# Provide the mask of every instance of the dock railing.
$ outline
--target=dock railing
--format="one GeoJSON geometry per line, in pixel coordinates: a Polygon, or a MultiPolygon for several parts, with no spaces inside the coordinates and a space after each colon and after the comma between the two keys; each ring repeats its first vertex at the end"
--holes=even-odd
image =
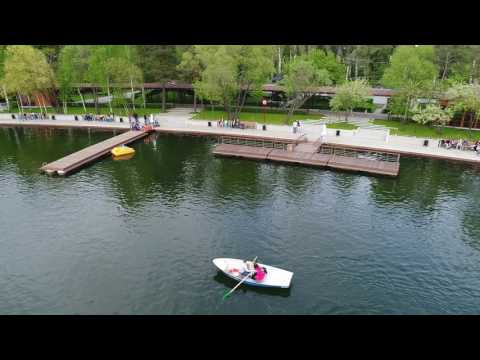
{"type": "Polygon", "coordinates": [[[325,145],[321,145],[318,152],[324,154],[341,156],[348,157],[362,158],[367,159],[381,161],[391,162],[395,163],[399,163],[400,159],[400,154],[396,153],[375,151],[356,149],[346,148],[337,146],[325,145]]]}
{"type": "Polygon", "coordinates": [[[288,143],[274,140],[260,139],[251,139],[239,137],[229,136],[220,136],[218,142],[222,144],[242,145],[258,147],[277,149],[287,150],[288,143]]]}

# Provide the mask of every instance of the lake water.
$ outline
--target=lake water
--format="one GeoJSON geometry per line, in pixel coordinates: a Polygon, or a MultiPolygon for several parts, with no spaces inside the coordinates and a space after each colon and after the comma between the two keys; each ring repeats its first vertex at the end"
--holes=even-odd
{"type": "Polygon", "coordinates": [[[129,161],[115,161],[107,157],[65,178],[42,175],[38,170],[41,165],[111,136],[109,132],[17,128],[0,130],[0,314],[471,314],[480,312],[480,172],[473,167],[442,161],[403,158],[399,178],[376,177],[360,174],[226,158],[216,158],[211,153],[212,142],[204,138],[156,136],[135,143],[136,155],[129,161]],[[272,290],[242,287],[223,302],[222,295],[236,283],[217,272],[211,261],[214,257],[255,258],[261,262],[295,272],[289,290],[272,290]]]}

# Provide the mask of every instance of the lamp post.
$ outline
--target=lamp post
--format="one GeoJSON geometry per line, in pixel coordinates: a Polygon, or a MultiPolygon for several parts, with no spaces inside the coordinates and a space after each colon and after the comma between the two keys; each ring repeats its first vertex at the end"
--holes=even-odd
{"type": "Polygon", "coordinates": [[[266,109],[267,101],[268,100],[264,99],[262,101],[263,108],[264,118],[264,125],[266,121],[266,109]]]}

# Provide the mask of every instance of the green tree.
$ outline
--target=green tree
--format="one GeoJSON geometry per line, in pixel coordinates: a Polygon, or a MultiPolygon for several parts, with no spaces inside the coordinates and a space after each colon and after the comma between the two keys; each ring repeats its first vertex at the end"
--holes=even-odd
{"type": "Polygon", "coordinates": [[[406,102],[405,106],[404,121],[406,120],[408,112],[413,106],[421,95],[426,93],[434,86],[438,73],[438,69],[435,63],[434,50],[432,46],[402,46],[396,48],[391,58],[390,64],[383,74],[382,80],[382,84],[386,86],[400,91],[406,102]]]}
{"type": "MultiPolygon", "coordinates": [[[[192,83],[198,82],[201,78],[202,72],[204,68],[197,53],[195,47],[191,47],[191,48],[183,52],[182,55],[180,64],[177,65],[177,69],[179,74],[182,79],[192,83]]],[[[193,93],[194,108],[194,112],[198,111],[197,110],[196,95],[195,87],[193,93]]]]}
{"type": "Polygon", "coordinates": [[[335,55],[329,51],[323,51],[319,49],[314,49],[309,52],[306,56],[307,61],[311,61],[311,62],[316,69],[323,69],[328,71],[329,77],[332,85],[337,85],[341,84],[345,82],[346,72],[346,67],[343,63],[339,62],[335,55]]]}
{"type": "Polygon", "coordinates": [[[177,78],[177,73],[176,68],[179,62],[177,47],[174,45],[138,45],[137,48],[139,59],[139,66],[143,73],[146,82],[160,82],[162,85],[162,110],[165,111],[166,105],[166,84],[168,81],[177,78]]]}
{"type": "Polygon", "coordinates": [[[439,69],[439,77],[443,80],[450,78],[467,81],[469,73],[467,69],[470,64],[470,60],[472,56],[472,48],[465,45],[435,45],[435,60],[439,69]]]}
{"type": "Polygon", "coordinates": [[[289,108],[285,122],[288,123],[296,109],[300,108],[306,101],[313,97],[318,90],[318,86],[331,85],[332,81],[329,71],[323,68],[317,68],[311,58],[307,56],[299,56],[289,63],[286,70],[286,74],[281,83],[284,87],[288,97],[287,106],[289,108]]]}
{"type": "Polygon", "coordinates": [[[448,124],[451,120],[453,113],[451,109],[447,108],[443,109],[437,104],[428,104],[424,107],[419,106],[416,104],[413,108],[413,113],[412,120],[420,124],[425,125],[436,125],[442,127],[448,124]]]}
{"type": "Polygon", "coordinates": [[[480,86],[476,84],[466,84],[458,83],[449,88],[446,93],[446,98],[451,102],[449,106],[452,110],[462,113],[462,117],[460,126],[463,127],[466,114],[470,111],[470,122],[469,127],[472,128],[472,126],[477,124],[478,118],[480,115],[480,86]]]}
{"type": "Polygon", "coordinates": [[[378,85],[385,69],[389,62],[389,59],[393,52],[395,47],[392,45],[355,45],[350,54],[347,55],[344,61],[348,66],[348,72],[347,77],[350,79],[354,79],[363,78],[369,81],[370,84],[374,85],[378,85]]]}
{"type": "Polygon", "coordinates": [[[3,95],[5,99],[7,106],[7,108],[10,108],[9,99],[7,94],[6,87],[4,81],[4,63],[6,55],[6,45],[0,45],[0,86],[2,89],[3,95]]]}
{"type": "Polygon", "coordinates": [[[141,70],[136,65],[132,63],[126,58],[119,57],[110,59],[107,64],[107,70],[111,80],[111,84],[117,85],[113,87],[113,101],[115,106],[123,106],[126,116],[129,111],[125,98],[124,89],[123,84],[129,84],[131,89],[132,106],[133,112],[135,109],[134,88],[144,83],[141,70]]]}
{"type": "Polygon", "coordinates": [[[194,45],[195,53],[201,65],[201,78],[194,83],[195,91],[203,98],[213,101],[218,101],[222,103],[229,119],[237,119],[243,107],[248,93],[260,90],[263,84],[267,81],[274,71],[273,64],[273,47],[269,46],[251,45],[222,45],[218,46],[200,45],[194,45]]]}
{"type": "MultiPolygon", "coordinates": [[[[86,81],[86,76],[88,68],[88,63],[91,50],[89,46],[79,45],[69,45],[64,47],[63,47],[59,55],[56,74],[59,87],[59,94],[63,104],[64,112],[67,113],[67,102],[75,90],[75,86],[86,81]]],[[[85,112],[86,112],[86,108],[82,93],[81,92],[79,87],[76,87],[76,89],[80,97],[85,112]]]]}
{"type": "Polygon", "coordinates": [[[368,85],[367,80],[359,80],[349,81],[344,84],[340,85],[337,89],[336,93],[330,101],[330,105],[333,111],[345,111],[345,121],[348,121],[348,116],[352,113],[353,109],[364,106],[366,105],[368,97],[370,96],[370,89],[368,85]]]}
{"type": "Polygon", "coordinates": [[[62,99],[67,99],[75,86],[78,94],[80,97],[85,114],[86,112],[86,108],[84,98],[79,85],[89,81],[88,76],[88,69],[92,46],[84,45],[68,45],[63,48],[59,56],[59,60],[57,68],[57,77],[60,89],[60,95],[62,99]]]}
{"type": "Polygon", "coordinates": [[[21,95],[33,95],[37,98],[37,103],[44,106],[45,111],[47,111],[43,98],[38,96],[41,93],[53,89],[56,85],[54,74],[43,53],[37,49],[27,45],[13,45],[6,48],[6,57],[4,63],[4,82],[8,92],[16,94],[19,100],[20,109],[23,111],[23,106],[21,100],[21,95]]]}
{"type": "MultiPolygon", "coordinates": [[[[139,77],[139,69],[132,63],[136,58],[135,52],[129,45],[103,45],[99,46],[92,46],[90,52],[86,77],[91,82],[99,85],[108,93],[110,112],[113,113],[112,102],[114,95],[112,92],[112,85],[120,79],[125,82],[115,84],[117,90],[123,88],[129,81],[133,92],[133,82],[138,83],[139,77]],[[119,76],[122,70],[124,72],[123,76],[119,76]]],[[[94,90],[96,112],[98,113],[98,99],[96,90],[94,90]]]]}
{"type": "Polygon", "coordinates": [[[63,45],[34,45],[33,47],[38,49],[44,54],[46,58],[48,63],[52,66],[53,69],[56,69],[57,61],[59,60],[59,56],[61,51],[63,47],[63,45]]]}

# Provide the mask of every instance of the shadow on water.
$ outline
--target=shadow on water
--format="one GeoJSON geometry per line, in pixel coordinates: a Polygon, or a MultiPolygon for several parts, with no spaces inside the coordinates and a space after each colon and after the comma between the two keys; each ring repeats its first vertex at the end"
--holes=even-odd
{"type": "MultiPolygon", "coordinates": [[[[293,285],[291,285],[289,289],[275,288],[268,288],[252,286],[245,286],[241,285],[236,291],[242,291],[244,292],[251,291],[258,294],[268,295],[272,296],[289,297],[291,293],[291,289],[293,285]]],[[[227,290],[232,289],[238,282],[225,275],[221,271],[217,271],[216,275],[212,278],[217,282],[225,286],[227,290]]]]}

